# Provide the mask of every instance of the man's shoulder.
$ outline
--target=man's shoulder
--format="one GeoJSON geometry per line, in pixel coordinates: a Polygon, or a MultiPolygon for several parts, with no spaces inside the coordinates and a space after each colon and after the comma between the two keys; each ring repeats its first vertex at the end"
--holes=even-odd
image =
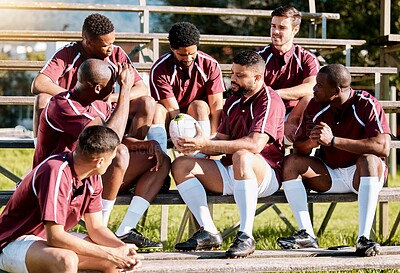
{"type": "Polygon", "coordinates": [[[53,170],[58,172],[62,167],[63,171],[70,163],[71,165],[72,152],[68,151],[52,155],[48,157],[40,163],[37,167],[37,172],[38,174],[42,172],[52,171],[53,170]]]}
{"type": "Polygon", "coordinates": [[[198,50],[197,53],[200,61],[212,64],[218,64],[218,61],[213,57],[206,53],[202,51],[198,50]]]}
{"type": "Polygon", "coordinates": [[[173,54],[170,52],[168,52],[160,57],[159,59],[155,61],[151,67],[151,70],[169,69],[173,69],[174,64],[173,59],[173,54]]]}
{"type": "Polygon", "coordinates": [[[303,57],[317,59],[316,55],[310,51],[300,46],[301,45],[294,44],[294,50],[297,56],[305,56],[303,57]]]}

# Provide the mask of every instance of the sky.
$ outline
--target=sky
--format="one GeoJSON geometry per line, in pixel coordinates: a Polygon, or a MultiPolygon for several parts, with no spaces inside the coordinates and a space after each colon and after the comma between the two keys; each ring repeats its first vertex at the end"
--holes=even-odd
{"type": "MultiPolygon", "coordinates": [[[[59,30],[76,31],[80,31],[84,19],[93,11],[57,11],[29,10],[0,9],[0,30],[51,30],[55,31],[59,30]]],[[[115,27],[117,32],[140,32],[139,18],[139,14],[134,12],[100,12],[99,13],[103,14],[111,19],[115,27]]],[[[41,0],[40,2],[86,3],[138,5],[140,0],[61,0],[41,0]]],[[[160,0],[147,0],[147,5],[160,5],[164,2],[160,0]]],[[[22,0],[13,0],[12,2],[18,3],[25,2],[34,2],[36,1],[22,0]]],[[[10,0],[0,0],[0,3],[10,3],[10,0]]]]}

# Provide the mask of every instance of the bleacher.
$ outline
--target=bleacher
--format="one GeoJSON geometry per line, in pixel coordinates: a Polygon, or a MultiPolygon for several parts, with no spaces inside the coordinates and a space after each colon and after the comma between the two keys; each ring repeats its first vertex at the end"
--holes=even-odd
{"type": "MultiPolygon", "coordinates": [[[[142,48],[151,49],[151,58],[134,63],[139,72],[148,73],[152,64],[161,54],[161,45],[168,44],[167,33],[149,33],[150,13],[196,14],[228,16],[250,16],[270,18],[272,10],[254,10],[188,7],[133,5],[61,3],[26,2],[28,3],[0,3],[0,9],[54,10],[100,12],[105,11],[140,13],[143,23],[141,33],[116,33],[116,44],[140,44],[142,48]]],[[[361,67],[351,66],[351,48],[364,46],[368,41],[362,40],[327,38],[326,32],[328,20],[339,20],[341,16],[337,13],[319,13],[311,12],[302,12],[303,19],[312,21],[316,27],[321,27],[321,37],[315,37],[314,33],[308,38],[295,37],[295,43],[316,52],[321,56],[338,52],[345,52],[346,65],[355,80],[372,80],[371,90],[373,89],[380,99],[385,110],[393,119],[400,110],[400,103],[393,96],[389,99],[379,95],[388,91],[381,90],[390,75],[395,75],[399,72],[397,67],[387,67],[383,64],[379,67],[361,67]]],[[[33,31],[3,30],[0,34],[0,43],[11,42],[64,42],[81,40],[81,33],[74,31],[33,31]]],[[[201,45],[258,48],[270,43],[270,37],[262,36],[248,36],[201,34],[201,45]]],[[[379,234],[385,237],[389,235],[388,220],[386,215],[388,202],[400,202],[400,195],[398,189],[388,189],[384,190],[380,197],[380,204],[379,234]]],[[[157,205],[162,205],[161,241],[166,241],[168,229],[168,205],[177,204],[184,204],[177,191],[169,194],[161,195],[153,202],[157,205]]],[[[37,71],[44,66],[45,60],[39,61],[15,60],[0,60],[0,71],[37,71]]],[[[324,221],[325,228],[337,202],[356,202],[356,195],[352,194],[325,196],[314,194],[309,194],[310,203],[332,203],[324,221]]],[[[34,97],[30,96],[0,96],[0,105],[33,105],[34,97]]],[[[0,140],[0,148],[33,148],[33,139],[18,139],[16,140],[0,140]]],[[[286,200],[281,191],[272,197],[265,198],[259,201],[266,209],[276,203],[285,203],[286,200]]],[[[233,197],[210,196],[209,204],[233,203],[233,197]]],[[[3,190],[0,194],[0,205],[4,205],[13,192],[3,190]]],[[[0,172],[16,182],[20,179],[0,165],[0,172]]],[[[117,201],[117,205],[125,205],[130,203],[130,196],[120,196],[117,201]]],[[[224,75],[230,75],[231,64],[220,64],[224,75]]],[[[389,236],[393,236],[399,224],[400,220],[393,226],[389,236]]],[[[182,233],[189,216],[186,214],[178,238],[182,233]]],[[[392,145],[393,151],[400,146],[399,142],[394,141],[392,145]]],[[[391,123],[393,132],[397,131],[395,124],[391,123]]],[[[386,46],[388,41],[383,42],[386,46]]]]}

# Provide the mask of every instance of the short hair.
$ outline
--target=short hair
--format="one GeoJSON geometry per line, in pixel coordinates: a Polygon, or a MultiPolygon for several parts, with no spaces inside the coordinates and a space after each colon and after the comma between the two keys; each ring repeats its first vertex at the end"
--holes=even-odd
{"type": "Polygon", "coordinates": [[[272,17],[277,16],[282,17],[286,17],[291,19],[292,25],[293,27],[298,26],[300,26],[301,22],[301,15],[299,11],[295,8],[292,6],[281,6],[277,8],[276,8],[271,14],[272,17]]]}
{"type": "Polygon", "coordinates": [[[79,66],[78,71],[78,82],[84,84],[90,84],[92,87],[99,83],[105,79],[111,79],[114,71],[113,67],[106,62],[102,60],[90,58],[86,60],[79,66]]]}
{"type": "Polygon", "coordinates": [[[191,23],[187,22],[178,22],[173,25],[169,31],[169,35],[168,37],[171,48],[176,49],[180,47],[186,47],[195,45],[198,46],[199,44],[200,37],[200,33],[196,26],[191,23]]]}
{"type": "Polygon", "coordinates": [[[265,70],[265,63],[263,59],[258,53],[254,51],[249,50],[247,51],[243,51],[236,55],[233,59],[233,63],[252,68],[259,73],[263,74],[265,70]]]}
{"type": "Polygon", "coordinates": [[[114,26],[110,19],[103,15],[96,13],[95,13],[86,17],[82,27],[82,34],[84,37],[91,38],[96,38],[102,35],[108,34],[114,31],[114,26]]]}
{"type": "Polygon", "coordinates": [[[318,73],[325,74],[327,75],[327,81],[328,79],[330,85],[334,87],[339,87],[346,88],[350,86],[351,82],[351,75],[347,68],[341,64],[328,64],[320,69],[318,73]]]}
{"type": "Polygon", "coordinates": [[[120,140],[116,132],[109,128],[104,126],[96,125],[87,127],[80,133],[78,140],[78,144],[76,149],[76,153],[86,158],[93,158],[100,155],[113,152],[120,143],[120,140]]]}

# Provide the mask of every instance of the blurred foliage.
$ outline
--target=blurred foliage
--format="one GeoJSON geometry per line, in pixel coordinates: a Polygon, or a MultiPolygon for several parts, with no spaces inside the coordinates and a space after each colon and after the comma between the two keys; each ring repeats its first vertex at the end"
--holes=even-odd
{"type": "MultiPolygon", "coordinates": [[[[367,46],[353,48],[351,54],[351,66],[380,66],[380,47],[374,44],[374,40],[380,36],[380,1],[372,1],[358,0],[352,1],[342,0],[316,1],[316,12],[339,13],[341,17],[340,20],[328,20],[327,38],[344,39],[363,39],[367,41],[367,46]]],[[[242,35],[269,36],[270,22],[269,18],[255,17],[212,16],[177,14],[170,14],[166,15],[157,15],[160,23],[157,27],[158,32],[167,32],[173,23],[181,21],[189,21],[196,25],[202,34],[242,35]]],[[[300,11],[309,12],[309,1],[246,0],[229,0],[225,1],[213,0],[206,1],[198,0],[191,0],[190,6],[226,8],[239,8],[272,10],[281,5],[293,5],[300,11]]],[[[222,63],[229,63],[234,55],[244,49],[236,47],[213,47],[200,45],[200,49],[210,54],[222,63]]],[[[398,33],[400,26],[400,1],[391,1],[391,33],[398,33]]],[[[324,54],[323,57],[327,63],[345,63],[345,56],[342,51],[334,54],[324,54]]],[[[309,37],[310,21],[304,19],[297,37],[309,37]]],[[[177,0],[165,0],[165,5],[188,6],[187,1],[177,0]]],[[[397,76],[391,76],[390,83],[400,89],[400,82],[397,76]]],[[[321,37],[321,26],[319,25],[317,32],[317,37],[321,37]]],[[[356,83],[362,85],[374,85],[372,80],[366,83],[356,83]]],[[[168,47],[162,49],[167,51],[168,47]]]]}

